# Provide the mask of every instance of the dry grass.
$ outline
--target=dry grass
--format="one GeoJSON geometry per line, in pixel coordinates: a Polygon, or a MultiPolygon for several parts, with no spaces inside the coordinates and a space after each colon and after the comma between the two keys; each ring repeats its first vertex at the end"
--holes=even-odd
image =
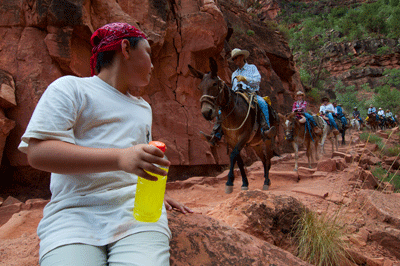
{"type": "Polygon", "coordinates": [[[346,251],[347,243],[343,240],[346,235],[344,227],[339,224],[337,214],[332,216],[324,215],[319,215],[309,210],[305,210],[296,225],[294,235],[295,240],[298,246],[298,257],[314,265],[321,266],[330,266],[345,265],[349,256],[346,251]]]}

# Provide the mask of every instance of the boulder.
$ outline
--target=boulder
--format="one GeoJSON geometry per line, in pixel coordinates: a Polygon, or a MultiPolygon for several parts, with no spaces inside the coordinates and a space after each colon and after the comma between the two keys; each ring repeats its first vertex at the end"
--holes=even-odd
{"type": "Polygon", "coordinates": [[[318,162],[317,167],[317,171],[330,172],[336,171],[336,161],[335,161],[331,159],[326,159],[328,160],[323,160],[318,162]]]}
{"type": "Polygon", "coordinates": [[[220,221],[222,221],[239,230],[283,248],[288,248],[290,244],[289,234],[292,230],[296,222],[304,209],[304,206],[296,199],[290,196],[278,195],[259,190],[239,192],[237,196],[227,200],[214,208],[208,215],[220,221]]]}
{"type": "Polygon", "coordinates": [[[169,214],[169,223],[173,237],[171,243],[171,265],[178,266],[194,265],[192,266],[202,265],[284,265],[310,265],[299,259],[288,252],[258,238],[245,233],[217,220],[206,216],[196,214],[190,215],[183,215],[175,212],[169,214]]]}

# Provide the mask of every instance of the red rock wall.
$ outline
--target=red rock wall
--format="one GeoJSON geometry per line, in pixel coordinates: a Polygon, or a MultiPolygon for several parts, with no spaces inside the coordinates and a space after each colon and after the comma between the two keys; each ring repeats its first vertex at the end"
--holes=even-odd
{"type": "Polygon", "coordinates": [[[257,65],[262,75],[261,91],[272,98],[275,109],[283,112],[289,110],[293,93],[301,84],[287,43],[279,33],[267,29],[264,24],[253,21],[243,8],[228,0],[218,2],[185,0],[177,2],[136,0],[91,0],[0,0],[0,70],[10,73],[15,82],[16,106],[3,107],[6,119],[15,121],[15,128],[10,132],[5,145],[5,153],[11,166],[20,167],[27,166],[26,156],[18,151],[17,147],[37,103],[47,86],[56,79],[64,75],[90,76],[89,61],[91,48],[88,40],[94,30],[109,22],[122,21],[138,26],[148,35],[152,50],[152,59],[155,69],[149,86],[139,92],[152,106],[154,115],[153,138],[165,141],[168,147],[167,155],[175,166],[229,164],[225,146],[221,145],[215,152],[211,152],[208,144],[200,138],[199,131],[210,132],[212,125],[201,116],[199,99],[201,95],[197,88],[199,81],[190,75],[187,65],[190,64],[200,70],[208,71],[208,56],[216,58],[220,67],[220,77],[228,82],[234,66],[227,61],[231,49],[238,47],[249,50],[252,54],[248,61],[257,65]],[[251,28],[255,31],[255,35],[239,34],[236,27],[251,28]],[[234,29],[233,38],[226,42],[228,28],[234,29]]]}

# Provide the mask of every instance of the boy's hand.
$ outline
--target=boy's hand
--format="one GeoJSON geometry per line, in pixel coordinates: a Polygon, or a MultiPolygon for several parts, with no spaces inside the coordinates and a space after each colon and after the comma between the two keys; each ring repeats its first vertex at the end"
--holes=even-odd
{"type": "Polygon", "coordinates": [[[167,195],[165,195],[164,199],[164,203],[167,210],[172,210],[174,209],[184,214],[189,213],[193,213],[193,210],[192,210],[184,205],[184,204],[179,203],[179,202],[172,198],[167,195]]]}
{"type": "Polygon", "coordinates": [[[155,164],[162,166],[168,167],[171,163],[169,161],[163,158],[164,154],[161,150],[156,147],[152,145],[144,144],[139,144],[126,149],[122,149],[118,157],[118,164],[120,169],[126,172],[132,173],[144,178],[152,181],[156,181],[157,177],[147,174],[145,170],[152,173],[164,176],[168,173],[154,165],[155,164]]]}

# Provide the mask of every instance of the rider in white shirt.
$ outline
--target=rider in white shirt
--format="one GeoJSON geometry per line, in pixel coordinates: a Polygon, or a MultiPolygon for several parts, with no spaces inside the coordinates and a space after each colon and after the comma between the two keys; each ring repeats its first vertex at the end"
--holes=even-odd
{"type": "Polygon", "coordinates": [[[334,134],[338,134],[339,132],[338,126],[337,126],[336,122],[335,122],[332,114],[335,113],[335,109],[333,105],[330,102],[329,104],[329,100],[327,97],[323,97],[322,100],[322,104],[319,111],[320,113],[324,118],[326,120],[327,117],[329,121],[331,128],[332,126],[336,129],[332,131],[334,134]]]}

